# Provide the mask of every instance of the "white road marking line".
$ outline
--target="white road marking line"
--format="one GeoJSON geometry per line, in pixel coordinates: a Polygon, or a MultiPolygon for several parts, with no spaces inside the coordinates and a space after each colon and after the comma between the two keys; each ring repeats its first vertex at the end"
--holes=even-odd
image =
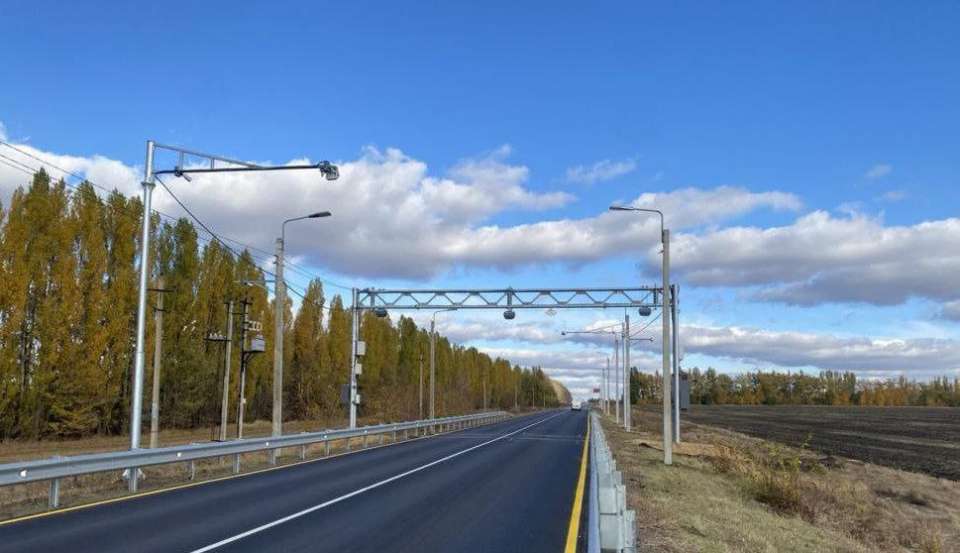
{"type": "Polygon", "coordinates": [[[523,427],[519,429],[482,443],[457,452],[423,465],[351,492],[268,523],[193,551],[190,553],[202,553],[216,549],[220,547],[295,519],[324,508],[413,474],[477,449],[514,435],[564,413],[560,412],[523,427]]]}

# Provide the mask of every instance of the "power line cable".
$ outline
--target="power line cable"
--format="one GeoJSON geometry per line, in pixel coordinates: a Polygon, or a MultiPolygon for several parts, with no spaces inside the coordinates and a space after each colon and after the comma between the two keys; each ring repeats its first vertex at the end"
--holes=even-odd
{"type": "Polygon", "coordinates": [[[26,170],[31,171],[32,169],[31,167],[23,163],[5,155],[0,154],[0,158],[7,159],[8,165],[12,164],[16,166],[22,170],[26,170]]]}
{"type": "Polygon", "coordinates": [[[23,168],[13,163],[0,159],[0,163],[7,166],[11,168],[23,172],[29,176],[33,176],[34,172],[23,168]]]}
{"type": "Polygon", "coordinates": [[[643,327],[636,331],[631,333],[631,338],[638,336],[642,333],[655,322],[661,317],[662,311],[659,311],[657,315],[647,322],[643,327]]]}
{"type": "MultiPolygon", "coordinates": [[[[155,177],[181,208],[211,236],[213,240],[237,255],[236,251],[224,242],[228,241],[243,247],[248,250],[255,251],[267,256],[264,260],[274,257],[273,253],[266,250],[227,236],[222,236],[213,232],[204,224],[171,192],[170,188],[157,177],[155,177]]],[[[96,188],[111,194],[113,191],[75,172],[63,168],[6,141],[0,139],[0,145],[5,146],[44,165],[49,166],[66,175],[88,183],[96,188]]],[[[345,290],[352,290],[352,287],[341,284],[330,279],[309,271],[290,261],[285,261],[285,267],[289,266],[295,272],[306,278],[317,279],[331,286],[345,290]]],[[[37,169],[24,164],[12,158],[0,154],[1,157],[25,168],[21,171],[31,170],[36,173],[37,169]]],[[[177,221],[176,217],[157,210],[151,209],[160,216],[171,221],[177,221]]],[[[65,183],[73,189],[79,188],[77,184],[65,183]]],[[[274,274],[265,270],[266,274],[274,274]]]]}

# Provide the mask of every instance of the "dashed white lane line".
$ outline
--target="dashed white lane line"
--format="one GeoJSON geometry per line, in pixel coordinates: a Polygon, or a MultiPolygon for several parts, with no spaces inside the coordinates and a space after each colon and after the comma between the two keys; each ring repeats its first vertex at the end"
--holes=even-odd
{"type": "Polygon", "coordinates": [[[202,553],[213,550],[311,513],[317,511],[392,482],[401,479],[472,451],[499,441],[522,432],[527,429],[545,422],[564,413],[560,412],[513,431],[476,445],[451,454],[418,467],[409,470],[348,493],[281,518],[192,551],[191,553],[202,553]]]}

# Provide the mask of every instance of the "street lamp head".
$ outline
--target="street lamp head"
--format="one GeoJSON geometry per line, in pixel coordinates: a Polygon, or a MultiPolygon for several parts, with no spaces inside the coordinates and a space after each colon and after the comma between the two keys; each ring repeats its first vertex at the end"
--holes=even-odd
{"type": "Polygon", "coordinates": [[[508,320],[512,320],[515,318],[516,314],[512,309],[507,309],[503,314],[504,319],[508,320]]]}
{"type": "Polygon", "coordinates": [[[337,180],[339,177],[339,171],[337,166],[332,164],[328,161],[321,161],[317,166],[323,176],[329,181],[337,180]]]}
{"type": "Polygon", "coordinates": [[[307,216],[307,218],[318,218],[329,217],[332,215],[331,212],[327,211],[321,211],[323,212],[319,212],[313,213],[307,216]]]}
{"type": "Polygon", "coordinates": [[[633,211],[633,209],[628,207],[616,205],[611,205],[609,208],[610,211],[633,211]]]}
{"type": "Polygon", "coordinates": [[[387,309],[384,307],[378,307],[373,310],[376,317],[380,318],[384,318],[387,317],[388,313],[387,309]]]}
{"type": "Polygon", "coordinates": [[[646,317],[650,316],[652,313],[652,309],[648,306],[641,306],[638,310],[638,314],[641,316],[646,317]]]}

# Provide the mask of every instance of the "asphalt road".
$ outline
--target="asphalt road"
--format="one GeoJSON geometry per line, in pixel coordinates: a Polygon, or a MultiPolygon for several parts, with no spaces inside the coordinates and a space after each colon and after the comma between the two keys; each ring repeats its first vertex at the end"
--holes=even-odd
{"type": "Polygon", "coordinates": [[[586,413],[561,410],[514,418],[506,422],[305,463],[280,469],[8,524],[0,526],[0,552],[104,552],[297,551],[378,552],[561,552],[564,548],[579,471],[587,420],[586,413]]]}

